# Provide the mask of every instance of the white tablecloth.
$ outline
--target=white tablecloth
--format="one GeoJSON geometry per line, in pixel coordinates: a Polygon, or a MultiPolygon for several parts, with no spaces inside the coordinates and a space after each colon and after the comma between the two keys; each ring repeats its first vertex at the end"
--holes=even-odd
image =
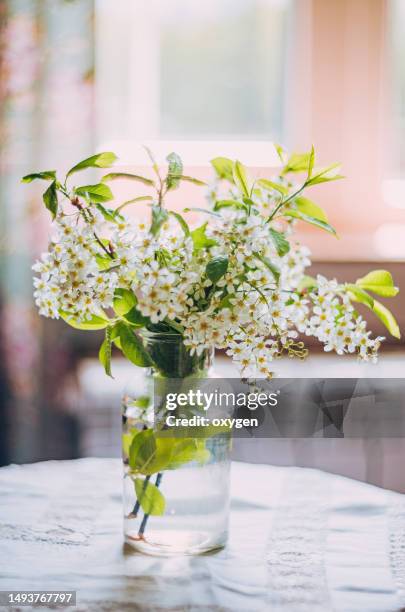
{"type": "Polygon", "coordinates": [[[315,470],[234,463],[232,469],[232,497],[229,545],[223,550],[206,556],[164,558],[143,556],[126,550],[122,543],[121,494],[121,466],[118,460],[85,459],[65,462],[48,462],[0,469],[0,590],[77,590],[77,610],[103,611],[108,610],[197,610],[221,610],[244,611],[269,610],[321,612],[388,612],[405,608],[405,496],[315,470]]]}

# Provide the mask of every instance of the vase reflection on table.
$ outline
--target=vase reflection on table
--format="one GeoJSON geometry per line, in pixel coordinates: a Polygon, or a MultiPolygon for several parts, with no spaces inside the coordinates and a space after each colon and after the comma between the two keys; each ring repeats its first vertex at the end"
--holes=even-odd
{"type": "Polygon", "coordinates": [[[230,434],[224,433],[208,432],[199,435],[196,428],[194,433],[181,434],[179,430],[169,432],[165,423],[166,407],[157,405],[165,388],[165,379],[172,392],[174,387],[179,390],[189,386],[191,380],[212,377],[212,350],[206,350],[199,356],[192,356],[185,347],[181,335],[143,332],[143,337],[146,349],[151,355],[155,366],[143,371],[145,383],[142,388],[138,379],[134,389],[129,388],[123,402],[124,515],[124,531],[126,544],[141,552],[159,555],[184,554],[200,554],[223,547],[227,539],[229,506],[230,434]],[[160,390],[159,398],[156,395],[156,382],[160,390]]]}

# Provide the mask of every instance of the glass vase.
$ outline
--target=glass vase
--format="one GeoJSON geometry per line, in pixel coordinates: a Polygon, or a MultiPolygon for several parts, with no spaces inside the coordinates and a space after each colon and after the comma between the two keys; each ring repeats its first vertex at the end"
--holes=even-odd
{"type": "Polygon", "coordinates": [[[158,404],[160,400],[155,391],[157,383],[161,389],[167,382],[180,388],[196,380],[212,376],[213,351],[205,350],[202,355],[190,355],[180,334],[143,332],[142,337],[145,349],[153,365],[149,368],[139,368],[132,384],[124,397],[123,408],[124,515],[124,531],[126,543],[138,551],[149,554],[162,555],[184,554],[189,555],[201,554],[224,546],[227,539],[229,504],[230,446],[230,434],[201,435],[194,437],[192,432],[180,437],[173,435],[165,438],[166,431],[157,417],[161,408],[158,404]]]}

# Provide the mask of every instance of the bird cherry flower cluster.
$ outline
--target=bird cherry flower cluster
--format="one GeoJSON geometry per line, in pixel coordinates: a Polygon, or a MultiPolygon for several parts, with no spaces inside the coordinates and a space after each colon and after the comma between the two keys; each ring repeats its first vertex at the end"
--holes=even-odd
{"type": "Polygon", "coordinates": [[[306,335],[317,338],[326,351],[357,354],[360,359],[375,361],[382,337],[372,338],[365,321],[354,306],[358,302],[374,311],[394,337],[400,337],[398,325],[389,310],[372,296],[393,297],[398,291],[389,272],[376,269],[354,283],[342,283],[319,276],[312,278],[305,273],[310,264],[309,251],[293,238],[297,221],[309,223],[332,234],[336,234],[321,207],[301,194],[311,186],[341,178],[335,166],[316,168],[314,151],[289,156],[278,147],[282,168],[278,176],[254,181],[240,162],[221,157],[211,160],[216,178],[207,190],[207,209],[185,209],[182,214],[165,209],[165,195],[187,181],[201,186],[203,181],[184,175],[182,160],[173,152],[167,158],[167,173],[163,175],[151,152],[147,150],[156,179],[117,171],[106,174],[99,183],[77,187],[68,186],[72,176],[87,168],[107,168],[114,164],[116,157],[113,153],[99,153],[75,165],[61,182],[52,170],[24,176],[24,183],[39,179],[49,182],[42,199],[53,218],[53,232],[48,250],[34,266],[34,298],[41,315],[62,319],[78,329],[106,330],[99,356],[107,374],[111,375],[111,349],[115,344],[131,362],[141,366],[155,365],[140,334],[143,328],[151,332],[180,334],[190,357],[200,355],[212,347],[225,350],[245,376],[272,377],[274,359],[285,355],[302,358],[308,354],[304,342],[306,335]],[[108,183],[116,179],[142,182],[152,193],[136,197],[113,209],[105,206],[114,198],[108,183]],[[135,222],[126,216],[127,207],[147,200],[151,209],[151,222],[135,222]],[[198,210],[206,219],[195,229],[189,227],[186,214],[192,210],[198,210]],[[301,177],[299,184],[291,176],[301,177]]]}

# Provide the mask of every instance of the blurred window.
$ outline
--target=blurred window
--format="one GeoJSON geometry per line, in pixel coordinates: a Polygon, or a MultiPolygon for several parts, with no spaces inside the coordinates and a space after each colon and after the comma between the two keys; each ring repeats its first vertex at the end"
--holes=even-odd
{"type": "Polygon", "coordinates": [[[269,139],[279,141],[284,135],[285,81],[293,0],[205,0],[201,2],[186,0],[171,0],[167,3],[156,0],[120,0],[120,4],[106,0],[96,0],[97,13],[96,30],[96,92],[103,103],[98,109],[98,140],[129,139],[241,140],[269,139]]]}
{"type": "Polygon", "coordinates": [[[393,103],[392,107],[393,117],[393,125],[396,142],[394,142],[396,153],[394,163],[396,172],[403,178],[405,178],[405,34],[404,30],[405,26],[405,4],[404,0],[391,0],[390,4],[389,23],[389,58],[391,58],[391,66],[393,103]]]}

